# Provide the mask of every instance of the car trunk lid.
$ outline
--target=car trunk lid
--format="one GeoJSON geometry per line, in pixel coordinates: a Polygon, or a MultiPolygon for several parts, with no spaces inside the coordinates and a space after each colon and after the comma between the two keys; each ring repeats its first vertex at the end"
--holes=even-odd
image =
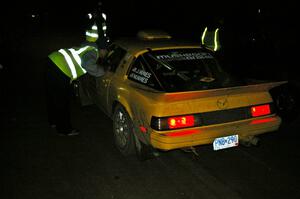
{"type": "Polygon", "coordinates": [[[284,81],[280,82],[272,82],[256,84],[226,88],[207,90],[201,91],[183,92],[173,93],[157,94],[153,96],[154,103],[153,106],[154,115],[162,117],[164,116],[190,114],[223,110],[232,109],[241,107],[252,106],[250,105],[269,103],[273,101],[268,91],[272,88],[287,83],[284,81]]]}

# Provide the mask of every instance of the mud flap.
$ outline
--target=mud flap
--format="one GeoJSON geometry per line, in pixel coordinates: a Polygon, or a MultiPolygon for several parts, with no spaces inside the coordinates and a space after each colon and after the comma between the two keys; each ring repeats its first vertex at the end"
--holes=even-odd
{"type": "Polygon", "coordinates": [[[135,143],[136,151],[137,158],[141,161],[144,161],[155,158],[155,157],[159,156],[159,155],[158,151],[153,148],[152,146],[144,144],[144,143],[139,140],[135,133],[137,132],[132,133],[134,134],[135,143]]]}
{"type": "Polygon", "coordinates": [[[248,147],[255,146],[259,146],[260,142],[260,139],[258,137],[254,136],[247,136],[245,137],[240,137],[239,143],[243,146],[248,147]]]}

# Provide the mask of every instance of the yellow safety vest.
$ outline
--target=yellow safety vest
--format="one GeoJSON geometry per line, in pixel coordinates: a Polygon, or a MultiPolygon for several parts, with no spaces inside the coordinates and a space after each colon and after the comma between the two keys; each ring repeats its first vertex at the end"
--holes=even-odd
{"type": "Polygon", "coordinates": [[[82,66],[81,60],[83,55],[90,51],[95,51],[98,57],[98,51],[96,47],[90,46],[86,46],[78,49],[73,48],[65,49],[61,49],[52,53],[48,56],[57,66],[64,74],[68,76],[71,80],[72,81],[76,79],[86,73],[86,71],[82,66]]]}
{"type": "Polygon", "coordinates": [[[213,31],[208,31],[207,26],[202,33],[201,41],[202,45],[203,45],[214,51],[216,51],[220,50],[221,47],[219,39],[219,29],[217,28],[213,31]]]}

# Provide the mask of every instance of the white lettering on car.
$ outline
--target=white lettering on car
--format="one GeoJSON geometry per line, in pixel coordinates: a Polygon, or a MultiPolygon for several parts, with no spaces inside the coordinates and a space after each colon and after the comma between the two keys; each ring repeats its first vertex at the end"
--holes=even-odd
{"type": "Polygon", "coordinates": [[[148,72],[141,69],[139,69],[135,67],[134,67],[129,75],[129,77],[130,77],[136,80],[146,84],[147,83],[149,78],[151,77],[151,73],[148,72]]]}
{"type": "Polygon", "coordinates": [[[204,59],[211,59],[214,57],[210,54],[205,52],[198,53],[200,52],[194,53],[183,53],[173,52],[173,53],[162,55],[157,55],[156,58],[160,60],[187,60],[204,59]]]}
{"type": "Polygon", "coordinates": [[[129,77],[134,79],[142,83],[146,84],[148,82],[148,78],[143,77],[134,73],[131,73],[129,76],[129,77]]]}

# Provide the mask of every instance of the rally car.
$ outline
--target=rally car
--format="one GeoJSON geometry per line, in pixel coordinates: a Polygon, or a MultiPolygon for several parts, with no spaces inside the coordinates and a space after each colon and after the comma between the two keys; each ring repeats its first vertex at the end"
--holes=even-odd
{"type": "Polygon", "coordinates": [[[87,75],[80,80],[80,94],[85,104],[90,100],[103,110],[113,121],[113,132],[116,146],[123,155],[140,154],[150,148],[165,151],[207,144],[212,144],[214,150],[222,149],[237,146],[240,141],[249,141],[256,135],[278,130],[282,120],[276,113],[272,98],[269,93],[270,89],[287,82],[272,82],[248,83],[237,79],[226,72],[220,65],[212,52],[196,43],[190,42],[175,41],[168,35],[140,32],[137,37],[119,39],[111,44],[107,58],[105,62],[109,69],[104,76],[97,78],[87,75]]]}

